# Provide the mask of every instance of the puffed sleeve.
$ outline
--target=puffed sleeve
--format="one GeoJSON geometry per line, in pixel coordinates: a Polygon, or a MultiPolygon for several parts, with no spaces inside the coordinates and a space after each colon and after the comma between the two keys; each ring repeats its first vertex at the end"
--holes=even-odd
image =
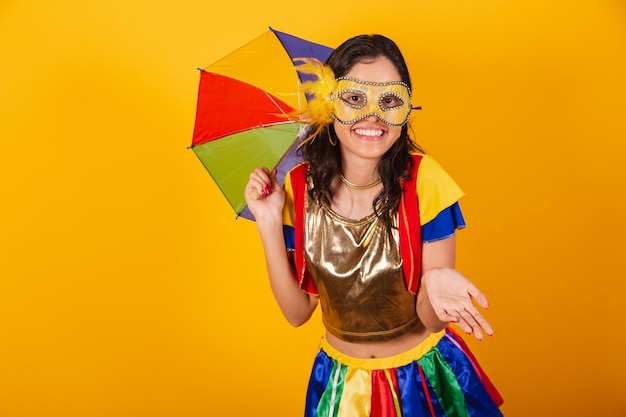
{"type": "Polygon", "coordinates": [[[465,195],[457,184],[432,156],[424,155],[420,164],[416,184],[422,229],[422,242],[428,242],[443,239],[454,235],[455,231],[465,227],[465,222],[458,201],[465,195]]]}

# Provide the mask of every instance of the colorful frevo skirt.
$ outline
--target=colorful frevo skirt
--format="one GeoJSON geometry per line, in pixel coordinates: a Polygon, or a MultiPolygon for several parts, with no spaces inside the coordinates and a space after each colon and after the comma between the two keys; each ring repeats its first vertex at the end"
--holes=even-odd
{"type": "Polygon", "coordinates": [[[499,408],[503,401],[500,395],[484,373],[460,336],[448,328],[441,332],[432,334],[416,347],[393,357],[365,359],[350,357],[336,350],[324,338],[314,362],[306,399],[305,417],[454,417],[503,416],[499,408]]]}

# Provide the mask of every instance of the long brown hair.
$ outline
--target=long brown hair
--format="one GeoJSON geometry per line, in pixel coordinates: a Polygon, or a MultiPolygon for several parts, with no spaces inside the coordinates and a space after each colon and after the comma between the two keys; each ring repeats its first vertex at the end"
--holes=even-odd
{"type": "MultiPolygon", "coordinates": [[[[400,183],[413,168],[412,152],[424,152],[408,135],[408,122],[402,128],[400,137],[382,157],[377,169],[383,184],[383,189],[373,200],[373,209],[387,227],[391,227],[393,218],[399,204],[402,191],[400,183]]],[[[337,78],[346,75],[355,64],[381,57],[389,59],[397,69],[403,82],[412,87],[406,63],[397,45],[390,39],[381,35],[359,35],[348,40],[335,49],[326,62],[337,78]]],[[[310,197],[319,203],[323,201],[329,205],[333,195],[331,187],[333,180],[343,171],[339,147],[331,144],[339,142],[332,123],[322,129],[318,135],[303,146],[302,151],[304,161],[309,163],[309,172],[313,185],[309,192],[310,197]]],[[[314,125],[308,128],[309,135],[316,131],[318,127],[314,125]]]]}

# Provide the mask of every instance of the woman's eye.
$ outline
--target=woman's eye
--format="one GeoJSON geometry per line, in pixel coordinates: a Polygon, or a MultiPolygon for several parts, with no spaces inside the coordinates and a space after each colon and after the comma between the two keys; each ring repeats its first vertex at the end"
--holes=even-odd
{"type": "Polygon", "coordinates": [[[398,107],[402,105],[403,101],[399,98],[393,95],[389,95],[381,98],[381,107],[385,109],[389,109],[398,107]]]}
{"type": "Polygon", "coordinates": [[[366,104],[366,99],[365,95],[353,92],[347,92],[341,95],[341,99],[347,103],[352,106],[362,106],[366,104]]]}

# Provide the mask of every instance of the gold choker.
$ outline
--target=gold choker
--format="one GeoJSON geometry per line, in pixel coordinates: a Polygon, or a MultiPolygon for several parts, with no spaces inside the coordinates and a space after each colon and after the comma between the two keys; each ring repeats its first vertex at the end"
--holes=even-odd
{"type": "Polygon", "coordinates": [[[343,175],[344,174],[340,174],[340,178],[343,183],[349,187],[353,189],[362,190],[371,188],[377,185],[382,181],[380,177],[376,180],[370,183],[366,184],[355,184],[346,179],[343,175]]]}

